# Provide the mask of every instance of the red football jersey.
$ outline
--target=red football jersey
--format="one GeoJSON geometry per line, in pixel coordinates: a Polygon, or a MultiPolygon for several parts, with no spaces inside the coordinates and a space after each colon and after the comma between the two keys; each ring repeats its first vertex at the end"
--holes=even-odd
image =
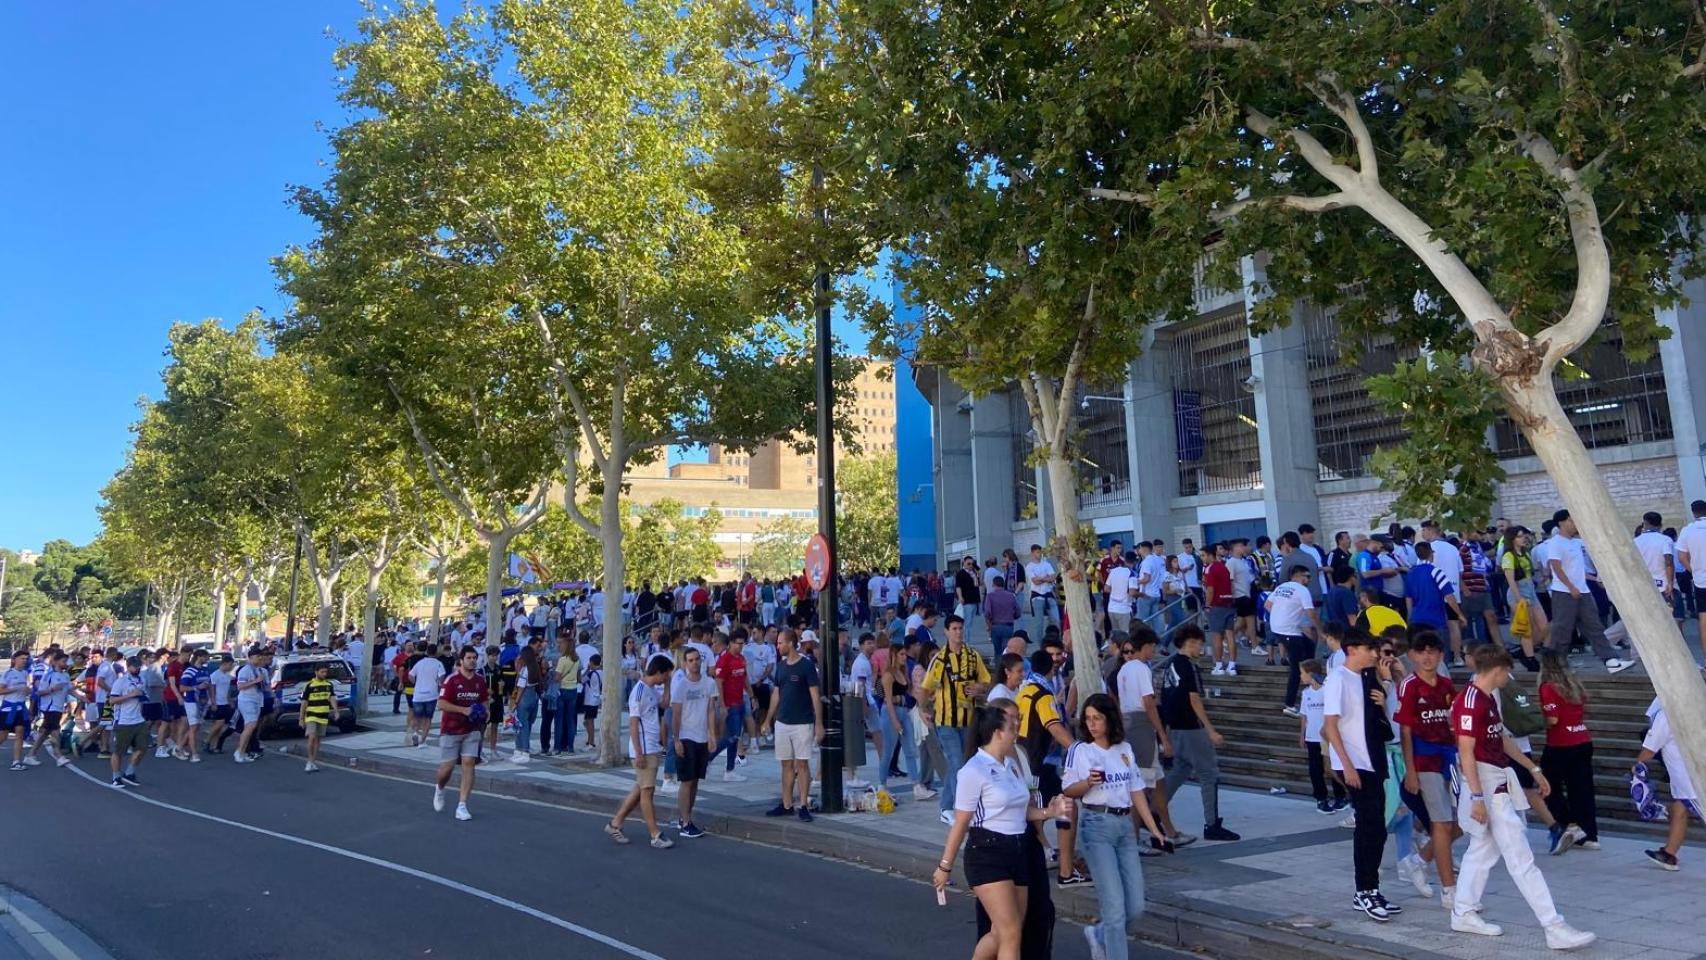
{"type": "MultiPolygon", "coordinates": [[[[1411,730],[1413,739],[1446,746],[1455,745],[1451,716],[1456,691],[1450,679],[1442,675],[1436,677],[1436,681],[1431,687],[1414,673],[1403,679],[1398,688],[1399,705],[1395,717],[1396,721],[1411,730]]],[[[1443,773],[1443,758],[1416,751],[1415,764],[1417,772],[1443,773]]]]}
{"type": "Polygon", "coordinates": [[[1455,700],[1451,713],[1451,725],[1455,736],[1474,737],[1474,758],[1479,762],[1501,767],[1511,766],[1511,761],[1504,749],[1504,731],[1501,714],[1496,699],[1470,683],[1455,700]]]}

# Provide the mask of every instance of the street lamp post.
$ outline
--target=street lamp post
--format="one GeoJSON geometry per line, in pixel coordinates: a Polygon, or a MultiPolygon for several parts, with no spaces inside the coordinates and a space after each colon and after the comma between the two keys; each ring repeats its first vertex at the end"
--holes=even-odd
{"type": "MultiPolygon", "coordinates": [[[[839,559],[836,532],[834,417],[834,377],[830,278],[827,264],[820,260],[814,284],[815,300],[816,443],[818,462],[818,505],[819,531],[828,544],[829,570],[826,587],[819,591],[818,605],[824,655],[819,667],[825,710],[825,736],[820,755],[822,772],[821,811],[835,814],[843,811],[843,706],[840,694],[840,646],[838,636],[839,559]]],[[[820,228],[827,228],[828,215],[823,196],[824,176],[821,163],[813,161],[812,184],[818,199],[816,215],[820,228]]],[[[818,1],[812,0],[812,23],[813,69],[822,69],[822,45],[818,1]]]]}

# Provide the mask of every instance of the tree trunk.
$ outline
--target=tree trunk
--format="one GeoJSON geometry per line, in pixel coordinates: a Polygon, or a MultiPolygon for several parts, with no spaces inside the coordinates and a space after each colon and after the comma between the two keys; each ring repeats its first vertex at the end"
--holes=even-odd
{"type": "Polygon", "coordinates": [[[620,717],[623,706],[621,675],[623,632],[621,605],[625,577],[624,534],[620,512],[621,466],[614,457],[610,461],[612,468],[605,471],[604,484],[605,495],[601,498],[600,511],[601,548],[604,591],[604,620],[602,636],[602,700],[599,713],[599,761],[601,765],[616,766],[623,761],[620,717]]]}
{"type": "Polygon", "coordinates": [[[488,542],[488,560],[486,590],[486,645],[497,645],[501,643],[503,631],[502,577],[506,568],[508,547],[514,535],[513,531],[507,528],[497,533],[485,534],[488,542]]]}
{"type": "MultiPolygon", "coordinates": [[[[231,649],[243,649],[247,646],[248,630],[247,618],[248,604],[248,596],[251,586],[254,582],[252,577],[246,577],[239,583],[239,594],[236,609],[235,637],[231,649]]],[[[215,649],[224,649],[223,637],[217,637],[215,649]]]]}
{"type": "Polygon", "coordinates": [[[366,647],[356,666],[357,684],[355,696],[357,716],[364,710],[371,677],[372,659],[371,653],[377,640],[379,585],[386,564],[382,564],[376,569],[370,565],[365,587],[362,634],[366,647]]]}
{"type": "Polygon", "coordinates": [[[447,567],[448,557],[442,557],[437,560],[436,581],[430,630],[430,641],[436,644],[439,640],[441,628],[440,624],[443,594],[447,577],[447,567]]]}
{"type": "Polygon", "coordinates": [[[1049,481],[1051,510],[1054,528],[1051,544],[1058,568],[1057,599],[1063,600],[1067,617],[1072,627],[1070,639],[1074,668],[1074,681],[1080,700],[1100,690],[1100,652],[1097,647],[1094,615],[1084,574],[1085,560],[1077,550],[1078,514],[1078,481],[1074,462],[1051,451],[1046,466],[1049,481]]]}
{"type": "Polygon", "coordinates": [[[267,600],[270,589],[270,581],[257,581],[255,586],[257,598],[257,634],[260,639],[266,639],[266,622],[268,618],[268,609],[267,600]]]}
{"type": "Polygon", "coordinates": [[[211,595],[213,603],[213,610],[212,627],[214,638],[215,648],[224,641],[224,634],[226,622],[225,593],[226,581],[221,578],[215,582],[211,595]]]}
{"type": "Polygon", "coordinates": [[[329,642],[335,605],[334,591],[336,580],[336,575],[327,576],[318,572],[314,572],[310,574],[315,584],[318,602],[318,611],[315,632],[316,642],[324,648],[329,642]]]}
{"type": "Polygon", "coordinates": [[[1600,578],[1628,627],[1629,638],[1639,653],[1681,747],[1694,783],[1706,783],[1706,683],[1685,644],[1671,610],[1657,591],[1595,463],[1572,426],[1549,380],[1533,385],[1502,383],[1512,414],[1552,478],[1593,559],[1600,578]]]}

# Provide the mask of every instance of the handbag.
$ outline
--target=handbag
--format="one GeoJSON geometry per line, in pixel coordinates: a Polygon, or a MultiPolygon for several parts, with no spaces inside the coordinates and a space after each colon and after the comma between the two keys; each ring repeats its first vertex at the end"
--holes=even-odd
{"type": "Polygon", "coordinates": [[[1533,629],[1529,606],[1529,602],[1525,599],[1519,599],[1512,614],[1510,626],[1510,631],[1513,637],[1520,638],[1527,638],[1532,635],[1533,629]]]}

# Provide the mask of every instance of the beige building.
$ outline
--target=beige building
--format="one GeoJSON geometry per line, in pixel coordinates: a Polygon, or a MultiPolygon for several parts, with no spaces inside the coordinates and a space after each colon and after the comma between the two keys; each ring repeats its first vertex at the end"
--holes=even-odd
{"type": "Polygon", "coordinates": [[[701,572],[714,583],[737,579],[744,570],[758,535],[767,523],[792,516],[815,528],[817,514],[815,491],[811,489],[785,490],[754,489],[727,477],[707,475],[712,464],[678,464],[660,476],[631,475],[626,500],[637,505],[649,505],[665,499],[681,502],[684,516],[702,516],[713,508],[721,512],[722,520],[715,539],[723,552],[716,569],[701,572]],[[696,468],[683,471],[682,467],[696,468]]]}
{"type": "MultiPolygon", "coordinates": [[[[792,441],[774,440],[749,453],[710,446],[708,464],[678,464],[670,469],[670,476],[728,479],[755,490],[812,491],[816,489],[817,467],[815,444],[807,437],[804,453],[792,441]]],[[[893,452],[895,441],[895,387],[891,362],[865,359],[854,381],[852,398],[841,405],[837,415],[851,426],[861,451],[866,454],[893,452]]],[[[838,440],[836,455],[839,460],[852,455],[845,445],[838,440]]]]}

